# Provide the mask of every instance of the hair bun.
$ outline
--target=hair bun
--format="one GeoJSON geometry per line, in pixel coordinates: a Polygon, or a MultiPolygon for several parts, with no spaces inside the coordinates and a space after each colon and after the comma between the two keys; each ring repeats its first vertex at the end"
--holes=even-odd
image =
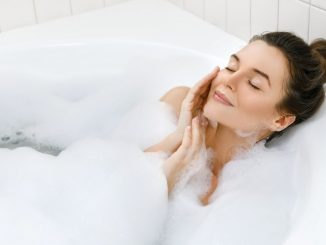
{"type": "Polygon", "coordinates": [[[312,49],[315,53],[316,52],[324,58],[322,59],[326,59],[326,39],[320,38],[313,40],[310,45],[311,51],[312,49]]]}
{"type": "MultiPolygon", "coordinates": [[[[316,55],[319,59],[322,66],[323,71],[324,69],[324,75],[326,72],[326,39],[320,38],[313,40],[310,45],[310,47],[313,53],[313,55],[316,55]]],[[[325,78],[323,82],[326,83],[326,79],[325,78]]]]}
{"type": "Polygon", "coordinates": [[[325,64],[326,60],[326,39],[321,38],[317,38],[310,43],[310,47],[314,54],[317,54],[323,63],[325,64]]]}

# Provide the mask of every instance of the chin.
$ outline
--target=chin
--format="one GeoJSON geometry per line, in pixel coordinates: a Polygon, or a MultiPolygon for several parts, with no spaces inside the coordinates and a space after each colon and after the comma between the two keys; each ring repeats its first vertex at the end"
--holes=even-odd
{"type": "Polygon", "coordinates": [[[210,114],[206,109],[205,111],[206,107],[206,104],[203,109],[203,115],[206,119],[207,118],[208,121],[210,126],[214,128],[216,128],[218,124],[217,120],[212,120],[212,116],[210,114]]]}

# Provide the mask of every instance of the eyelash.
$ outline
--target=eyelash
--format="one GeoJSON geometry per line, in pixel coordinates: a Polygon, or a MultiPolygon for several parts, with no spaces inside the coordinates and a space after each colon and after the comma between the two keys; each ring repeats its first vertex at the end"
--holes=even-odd
{"type": "MultiPolygon", "coordinates": [[[[256,86],[252,84],[250,80],[248,80],[248,82],[252,88],[254,88],[255,90],[259,90],[261,89],[256,86]]],[[[225,67],[225,69],[231,72],[235,72],[235,71],[229,68],[230,67],[225,67]]]]}

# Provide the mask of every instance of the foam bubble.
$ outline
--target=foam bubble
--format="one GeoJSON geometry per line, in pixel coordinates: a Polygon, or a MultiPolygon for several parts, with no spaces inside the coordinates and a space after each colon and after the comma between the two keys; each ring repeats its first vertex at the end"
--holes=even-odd
{"type": "Polygon", "coordinates": [[[245,138],[258,135],[258,131],[246,131],[238,129],[236,129],[234,130],[237,135],[241,137],[245,138]]]}
{"type": "Polygon", "coordinates": [[[0,236],[4,244],[18,245],[23,244],[27,245],[50,244],[72,244],[106,244],[110,243],[122,245],[137,244],[141,245],[145,244],[152,245],[158,239],[166,214],[167,196],[166,179],[158,165],[145,155],[136,147],[124,142],[90,139],[77,142],[63,151],[56,157],[38,152],[28,147],[22,147],[12,150],[0,149],[0,178],[2,182],[0,193],[1,198],[0,207],[0,236]]]}
{"type": "Polygon", "coordinates": [[[208,175],[210,176],[211,171],[209,169],[213,156],[214,152],[210,149],[205,149],[207,148],[202,147],[199,153],[197,158],[192,160],[185,169],[181,172],[177,178],[175,186],[171,194],[171,198],[172,198],[184,189],[185,187],[191,179],[197,179],[197,181],[198,185],[196,185],[197,190],[196,193],[200,192],[201,190],[205,190],[208,188],[208,184],[210,177],[209,178],[208,175]],[[199,179],[202,181],[198,181],[199,179]]]}
{"type": "MultiPolygon", "coordinates": [[[[288,151],[281,156],[274,153],[267,155],[263,154],[260,160],[256,158],[245,158],[234,161],[224,169],[221,182],[215,198],[210,205],[203,207],[199,201],[199,195],[206,191],[210,183],[209,154],[202,150],[198,159],[192,162],[184,173],[177,187],[177,194],[171,200],[167,211],[167,189],[166,180],[160,168],[162,161],[151,153],[149,158],[140,149],[158,142],[174,129],[176,121],[169,110],[161,104],[147,101],[141,107],[137,107],[124,118],[121,112],[126,112],[133,102],[120,96],[125,90],[125,83],[121,82],[121,90],[99,84],[95,88],[93,79],[88,82],[84,81],[82,92],[75,89],[77,83],[49,83],[43,80],[32,79],[27,82],[21,76],[21,82],[4,79],[0,84],[2,95],[0,99],[0,109],[2,113],[0,132],[2,143],[0,150],[0,177],[1,181],[0,198],[0,235],[2,243],[15,245],[66,244],[96,244],[139,245],[156,244],[168,210],[166,226],[167,230],[163,230],[164,244],[207,244],[211,243],[240,244],[245,240],[249,244],[266,244],[270,241],[280,245],[287,226],[288,209],[291,204],[292,193],[289,187],[288,151]],[[58,152],[49,152],[45,146],[58,148],[58,152]],[[116,136],[115,141],[110,137],[116,136]]],[[[137,88],[132,87],[133,94],[143,94],[137,88]]],[[[210,122],[212,126],[217,126],[215,122],[210,122]]]]}
{"type": "MultiPolygon", "coordinates": [[[[160,167],[162,156],[146,155],[139,149],[143,146],[154,143],[171,131],[174,123],[163,124],[172,118],[161,112],[170,112],[166,107],[162,108],[162,103],[145,102],[140,110],[126,121],[121,123],[122,127],[114,133],[121,133],[121,140],[110,137],[114,128],[118,129],[119,121],[128,110],[135,110],[130,105],[133,101],[118,100],[122,93],[118,92],[120,82],[114,90],[107,82],[95,86],[93,77],[89,82],[84,81],[82,90],[76,90],[76,84],[81,85],[80,81],[52,84],[47,80],[33,79],[26,81],[25,76],[5,79],[0,83],[0,88],[3,94],[0,98],[0,108],[2,115],[0,126],[0,177],[1,181],[0,198],[0,237],[3,244],[19,245],[64,244],[83,244],[152,245],[157,241],[165,219],[167,210],[167,188],[166,179],[160,167]],[[135,140],[129,142],[123,135],[128,135],[135,140]],[[144,136],[137,139],[135,132],[144,136]],[[156,123],[160,128],[153,127],[156,123]]],[[[137,95],[137,88],[132,91],[137,95]]]]}
{"type": "Polygon", "coordinates": [[[290,216],[295,201],[295,197],[291,179],[294,155],[287,151],[269,150],[265,149],[263,144],[259,144],[251,150],[244,152],[225,166],[220,176],[218,188],[213,195],[209,205],[203,207],[198,201],[198,197],[194,194],[197,189],[196,185],[205,186],[205,178],[201,179],[203,173],[198,172],[198,178],[193,178],[188,184],[169,204],[169,211],[164,234],[161,238],[161,245],[169,245],[186,244],[190,245],[201,244],[249,244],[282,244],[286,238],[291,220],[290,216]]]}

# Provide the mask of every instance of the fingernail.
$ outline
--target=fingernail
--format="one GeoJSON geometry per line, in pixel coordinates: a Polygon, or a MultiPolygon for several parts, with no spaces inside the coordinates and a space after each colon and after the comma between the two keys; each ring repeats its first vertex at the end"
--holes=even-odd
{"type": "Polygon", "coordinates": [[[203,126],[207,126],[208,122],[206,121],[204,121],[200,124],[203,126]]]}
{"type": "Polygon", "coordinates": [[[201,119],[201,121],[205,121],[206,119],[204,115],[203,116],[203,111],[200,115],[201,119]]]}

